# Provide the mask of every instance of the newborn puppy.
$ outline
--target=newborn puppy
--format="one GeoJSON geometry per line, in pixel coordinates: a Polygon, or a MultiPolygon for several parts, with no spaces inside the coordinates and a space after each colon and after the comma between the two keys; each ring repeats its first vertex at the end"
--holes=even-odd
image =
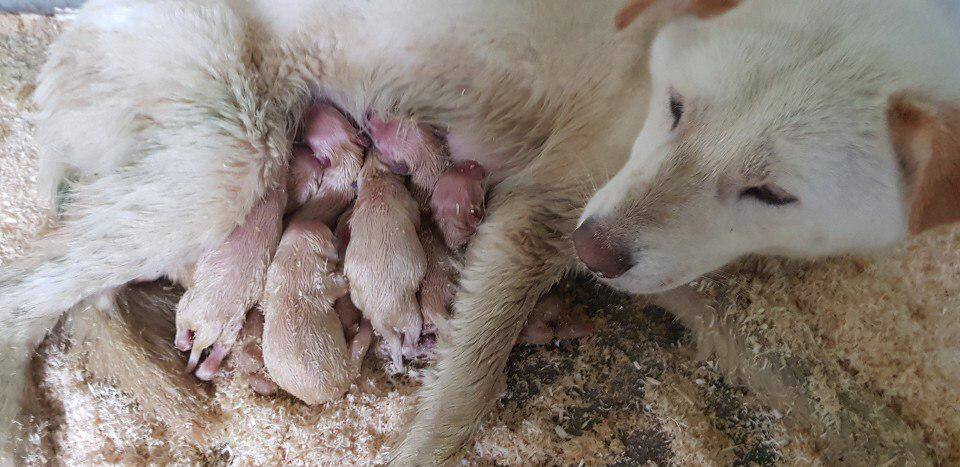
{"type": "Polygon", "coordinates": [[[421,205],[426,206],[430,195],[439,177],[449,163],[449,159],[442,141],[429,126],[415,123],[405,120],[384,120],[373,116],[370,120],[370,132],[374,146],[378,149],[381,159],[394,174],[410,176],[412,194],[421,205]]]}
{"type": "Polygon", "coordinates": [[[186,370],[195,371],[198,379],[209,380],[219,371],[220,364],[230,351],[244,322],[247,311],[261,299],[265,274],[281,233],[282,217],[286,200],[286,188],[282,185],[267,194],[246,217],[242,225],[238,226],[220,246],[202,255],[193,269],[190,287],[177,304],[175,347],[182,351],[191,351],[186,370]],[[210,346],[214,346],[202,365],[197,368],[203,350],[210,346]]]}
{"type": "Polygon", "coordinates": [[[339,110],[328,104],[320,103],[312,106],[306,114],[304,137],[314,157],[308,158],[304,147],[295,153],[291,182],[300,184],[300,188],[292,187],[288,189],[297,196],[291,196],[291,204],[295,204],[304,217],[319,220],[332,229],[342,212],[356,196],[355,182],[362,165],[367,142],[339,110]],[[310,180],[305,180],[312,175],[316,178],[310,180]]]}
{"type": "Polygon", "coordinates": [[[295,144],[293,148],[289,174],[287,180],[287,187],[288,199],[286,207],[287,213],[291,213],[318,195],[322,181],[323,172],[330,166],[330,160],[326,158],[322,159],[315,156],[312,150],[307,145],[295,144]]]}
{"type": "Polygon", "coordinates": [[[576,339],[589,336],[593,331],[593,327],[589,322],[581,321],[565,321],[572,318],[563,312],[569,309],[556,293],[552,293],[543,297],[530,314],[522,332],[518,338],[518,342],[530,344],[545,344],[555,339],[576,339]]]}
{"type": "Polygon", "coordinates": [[[428,221],[421,223],[422,227],[419,233],[419,238],[425,254],[426,266],[423,280],[420,287],[419,298],[425,331],[440,334],[445,333],[447,320],[449,316],[449,309],[455,295],[455,282],[457,278],[459,262],[453,251],[448,248],[437,228],[428,221]]]}
{"type": "Polygon", "coordinates": [[[365,143],[358,137],[358,133],[339,111],[327,104],[316,104],[307,112],[304,137],[311,147],[295,146],[287,189],[290,194],[288,210],[296,209],[280,243],[277,254],[267,274],[267,286],[262,305],[266,316],[263,334],[263,357],[268,373],[280,387],[308,404],[321,403],[341,396],[357,376],[371,338],[371,325],[364,323],[354,330],[357,313],[343,303],[349,303],[345,278],[335,272],[339,257],[330,228],[355,196],[354,182],[362,164],[365,143]]]}
{"type": "Polygon", "coordinates": [[[231,354],[228,364],[234,368],[247,382],[254,392],[265,396],[274,395],[279,387],[267,375],[263,359],[262,340],[264,325],[264,318],[261,310],[255,309],[249,312],[238,339],[238,346],[231,354]]]}
{"type": "Polygon", "coordinates": [[[215,345],[196,373],[197,378],[211,380],[236,340],[247,310],[261,298],[266,270],[280,236],[280,227],[285,203],[287,212],[299,208],[305,218],[316,219],[328,225],[333,224],[355,195],[353,184],[362,163],[365,143],[358,132],[337,109],[328,104],[320,103],[310,107],[305,116],[304,137],[310,148],[295,144],[285,189],[267,196],[223,244],[202,257],[196,264],[191,287],[181,300],[177,310],[178,331],[175,341],[176,348],[184,351],[192,349],[187,370],[195,368],[205,347],[215,345]]]}
{"type": "Polygon", "coordinates": [[[475,161],[456,162],[442,173],[433,190],[430,203],[433,216],[447,245],[454,249],[462,247],[476,231],[484,215],[486,170],[475,161]]]}
{"type": "Polygon", "coordinates": [[[402,368],[402,346],[415,346],[419,341],[422,325],[422,319],[416,295],[424,276],[426,258],[417,234],[420,218],[418,206],[407,190],[399,176],[390,173],[374,150],[367,159],[361,171],[358,186],[359,192],[349,223],[350,239],[346,248],[344,271],[349,279],[351,299],[372,323],[374,328],[387,341],[395,368],[402,368]]]}
{"type": "Polygon", "coordinates": [[[336,301],[347,295],[348,289],[345,278],[336,272],[338,257],[330,229],[321,221],[304,218],[298,212],[285,231],[273,262],[268,270],[265,294],[261,305],[264,312],[263,357],[269,375],[280,387],[308,404],[322,403],[342,396],[359,374],[360,368],[371,339],[371,329],[368,323],[361,324],[359,331],[349,344],[344,335],[341,319],[334,306],[336,301]]]}

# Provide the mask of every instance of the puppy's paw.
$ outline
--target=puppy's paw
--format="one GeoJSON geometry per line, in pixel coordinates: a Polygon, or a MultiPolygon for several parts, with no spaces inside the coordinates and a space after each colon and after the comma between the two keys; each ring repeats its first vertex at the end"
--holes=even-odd
{"type": "Polygon", "coordinates": [[[391,315],[388,320],[372,320],[373,327],[382,337],[385,343],[395,371],[402,371],[404,355],[414,349],[418,349],[423,327],[423,322],[418,309],[413,313],[391,315]]]}
{"type": "Polygon", "coordinates": [[[476,231],[484,216],[486,188],[486,171],[481,165],[473,161],[457,162],[447,169],[439,178],[433,190],[430,203],[434,219],[447,245],[451,248],[459,248],[466,244],[476,231]]]}
{"type": "Polygon", "coordinates": [[[545,344],[555,339],[567,340],[580,338],[589,336],[593,331],[593,326],[589,323],[577,321],[568,322],[568,317],[563,316],[566,309],[560,299],[555,295],[549,295],[543,298],[531,314],[518,339],[520,343],[539,345],[545,344]]]}
{"type": "Polygon", "coordinates": [[[222,361],[230,352],[236,341],[246,315],[246,307],[235,299],[231,300],[222,290],[211,290],[204,287],[195,287],[184,294],[177,306],[176,315],[177,330],[175,340],[176,347],[183,351],[190,351],[187,367],[188,372],[196,371],[196,376],[202,380],[209,381],[218,373],[222,361]],[[200,364],[201,358],[209,347],[210,351],[200,364]]]}

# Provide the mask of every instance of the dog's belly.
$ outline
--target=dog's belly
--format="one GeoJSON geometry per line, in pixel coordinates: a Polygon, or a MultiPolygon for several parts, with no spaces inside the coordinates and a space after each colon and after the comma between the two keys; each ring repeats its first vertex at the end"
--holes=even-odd
{"type": "Polygon", "coordinates": [[[497,178],[525,164],[523,152],[541,143],[553,125],[559,102],[572,100],[569,90],[590,79],[590,62],[608,65],[596,73],[611,73],[622,61],[619,56],[607,57],[615,37],[612,21],[617,9],[615,2],[582,2],[573,0],[531,1],[493,0],[489,2],[424,0],[405,2],[378,0],[362,3],[343,0],[321,1],[287,0],[281,3],[270,0],[243,0],[282,43],[298,44],[305,60],[318,59],[317,69],[325,70],[318,83],[324,94],[359,122],[370,109],[388,109],[432,124],[449,133],[452,157],[456,160],[477,160],[497,178]]]}

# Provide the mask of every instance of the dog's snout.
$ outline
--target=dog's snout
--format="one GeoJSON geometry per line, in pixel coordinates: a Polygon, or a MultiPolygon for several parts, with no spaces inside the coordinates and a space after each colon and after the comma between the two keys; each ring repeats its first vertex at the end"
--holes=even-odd
{"type": "Polygon", "coordinates": [[[581,261],[589,270],[605,278],[616,278],[627,272],[632,266],[633,262],[627,241],[611,233],[609,229],[605,228],[601,222],[593,218],[589,218],[572,233],[572,238],[576,252],[581,261]]]}

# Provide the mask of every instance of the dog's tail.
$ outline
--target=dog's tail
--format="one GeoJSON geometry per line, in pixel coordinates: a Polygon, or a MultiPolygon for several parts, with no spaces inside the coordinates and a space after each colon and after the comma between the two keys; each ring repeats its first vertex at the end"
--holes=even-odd
{"type": "Polygon", "coordinates": [[[47,289],[58,288],[70,288],[61,282],[44,283],[55,257],[26,259],[0,270],[0,460],[10,462],[24,455],[25,442],[23,429],[31,424],[32,400],[28,385],[31,359],[42,340],[59,319],[64,311],[72,306],[78,299],[69,300],[66,296],[74,294],[47,293],[47,289]]]}
{"type": "Polygon", "coordinates": [[[96,293],[89,275],[64,279],[60,270],[60,281],[51,281],[46,271],[56,266],[60,259],[47,257],[44,261],[36,259],[6,267],[0,273],[0,365],[0,464],[24,458],[30,449],[30,428],[38,425],[40,415],[31,381],[31,360],[44,337],[59,322],[64,310],[70,310],[63,329],[72,334],[74,343],[68,352],[77,354],[94,377],[106,380],[121,390],[136,396],[145,411],[159,420],[180,438],[195,441],[213,415],[205,403],[209,399],[204,387],[183,371],[184,359],[171,345],[174,332],[174,309],[182,290],[157,283],[126,286],[96,293]]]}
{"type": "Polygon", "coordinates": [[[28,384],[29,364],[38,346],[64,313],[86,298],[94,296],[101,291],[127,282],[134,278],[122,276],[122,271],[129,270],[115,265],[96,261],[89,251],[77,251],[68,248],[68,244],[54,234],[42,240],[34,255],[21,259],[0,268],[0,459],[15,459],[22,455],[24,427],[30,426],[31,400],[28,384]]]}
{"type": "Polygon", "coordinates": [[[164,283],[156,282],[126,286],[111,295],[101,295],[100,299],[89,302],[71,312],[66,322],[65,331],[71,333],[74,343],[69,352],[79,352],[86,369],[96,378],[106,380],[118,389],[136,397],[142,410],[156,418],[180,438],[196,442],[213,415],[207,403],[209,398],[206,387],[185,371],[186,358],[172,346],[175,330],[174,309],[183,289],[164,283]]]}

